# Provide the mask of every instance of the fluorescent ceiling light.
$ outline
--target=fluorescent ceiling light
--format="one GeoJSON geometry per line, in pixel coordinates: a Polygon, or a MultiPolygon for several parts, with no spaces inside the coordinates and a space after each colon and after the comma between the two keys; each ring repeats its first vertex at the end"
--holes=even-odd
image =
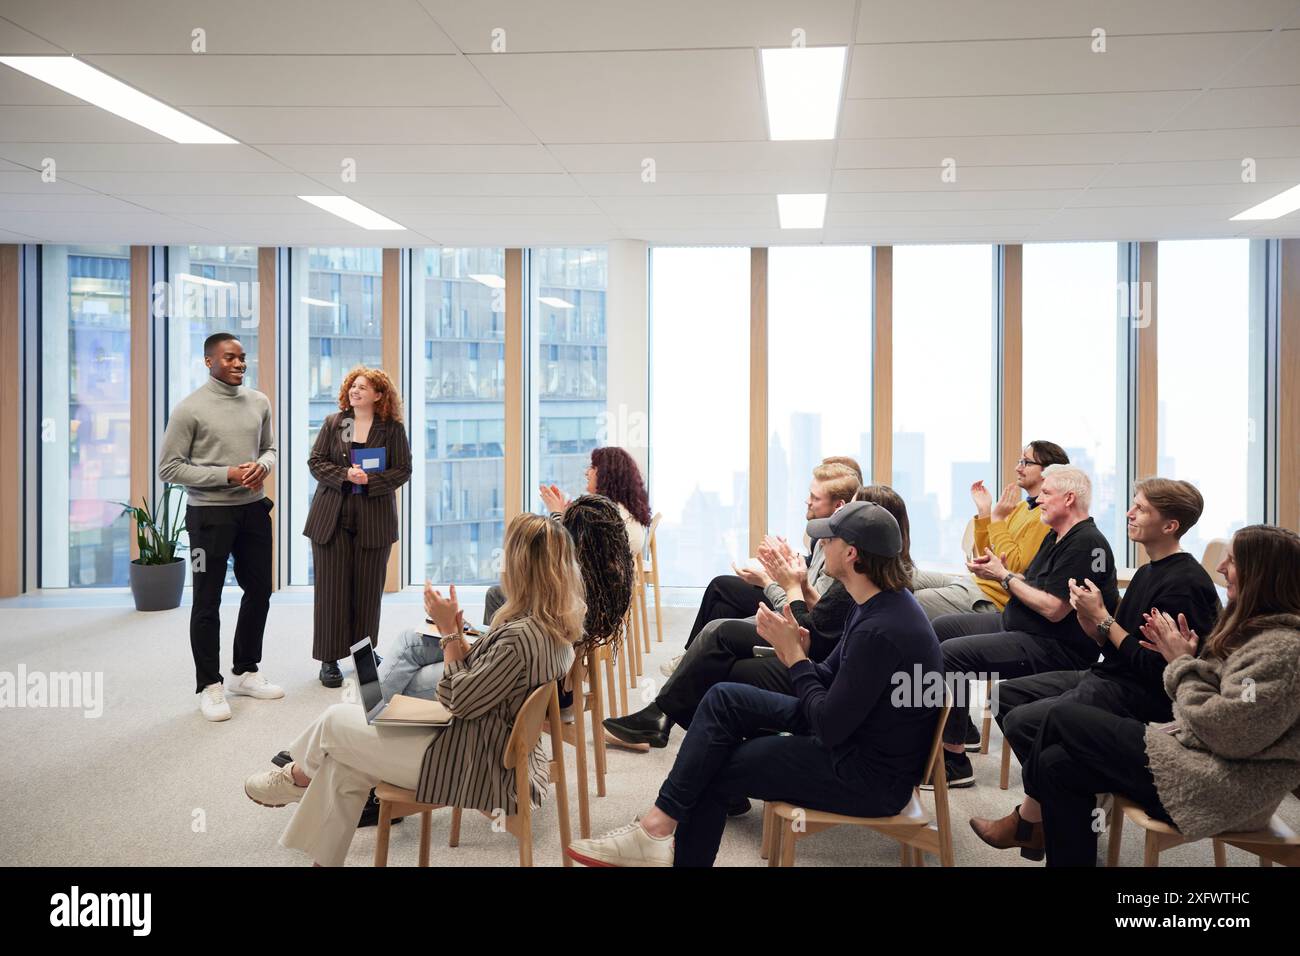
{"type": "Polygon", "coordinates": [[[573,304],[557,297],[543,296],[538,299],[539,302],[558,309],[570,309],[574,307],[573,304]]]}
{"type": "Polygon", "coordinates": [[[0,57],[0,62],[100,108],[146,128],[175,142],[187,144],[237,144],[236,140],[145,94],[71,56],[0,57]]]}
{"type": "Polygon", "coordinates": [[[179,280],[195,284],[216,287],[224,287],[234,288],[236,283],[229,281],[223,281],[207,277],[184,273],[178,273],[175,277],[179,280]]]}
{"type": "Polygon", "coordinates": [[[300,199],[362,227],[369,230],[405,230],[405,227],[345,196],[333,195],[323,196],[299,196],[300,199]]]}
{"type": "Polygon", "coordinates": [[[496,289],[505,287],[505,281],[502,277],[490,274],[469,274],[469,278],[491,288],[496,289]]]}
{"type": "Polygon", "coordinates": [[[781,229],[821,229],[824,223],[827,194],[778,194],[777,199],[780,225],[781,229]]]}
{"type": "Polygon", "coordinates": [[[1300,185],[1297,185],[1232,217],[1230,221],[1255,220],[1268,220],[1275,219],[1288,214],[1300,208],[1300,185]]]}
{"type": "Polygon", "coordinates": [[[846,47],[819,47],[815,48],[778,48],[761,50],[762,68],[770,138],[774,140],[826,140],[835,138],[842,90],[846,47]]]}
{"type": "Polygon", "coordinates": [[[302,297],[301,301],[306,304],[336,309],[338,308],[338,303],[331,301],[308,297],[302,297]]]}

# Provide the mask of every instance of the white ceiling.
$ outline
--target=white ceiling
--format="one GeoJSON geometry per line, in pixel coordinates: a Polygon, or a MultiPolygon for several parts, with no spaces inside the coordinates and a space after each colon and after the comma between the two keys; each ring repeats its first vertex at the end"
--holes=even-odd
{"type": "Polygon", "coordinates": [[[652,0],[366,0],[220,0],[0,0],[0,55],[73,54],[240,140],[241,146],[179,145],[0,66],[0,241],[411,245],[574,244],[629,238],[665,243],[1025,241],[1300,235],[1300,211],[1273,222],[1233,223],[1229,216],[1300,182],[1300,0],[652,0]],[[768,142],[758,57],[760,47],[789,45],[797,28],[811,45],[851,46],[838,138],[830,142],[768,142]],[[342,192],[409,227],[405,233],[363,231],[296,199],[297,194],[342,192]],[[775,214],[777,192],[830,192],[824,230],[781,231],[775,214]],[[43,183],[39,172],[47,156],[57,163],[57,182],[43,183]],[[189,52],[194,28],[206,31],[207,53],[189,52]],[[343,160],[356,160],[357,182],[340,179],[343,160]],[[1106,53],[1092,52],[1095,28],[1106,30],[1106,53]],[[1245,158],[1255,159],[1256,182],[1241,182],[1245,158]],[[956,182],[940,178],[945,159],[956,162],[956,182]],[[645,159],[656,162],[656,181],[641,181],[645,159]],[[493,30],[505,30],[505,52],[493,52],[493,30]]]}

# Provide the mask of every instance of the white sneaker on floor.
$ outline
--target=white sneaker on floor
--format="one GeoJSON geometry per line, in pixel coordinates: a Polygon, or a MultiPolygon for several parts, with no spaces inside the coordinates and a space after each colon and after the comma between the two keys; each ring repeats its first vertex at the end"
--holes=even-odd
{"type": "Polygon", "coordinates": [[[300,801],[305,793],[307,788],[297,786],[293,780],[293,762],[282,767],[254,774],[247,778],[245,784],[245,793],[252,800],[260,805],[274,808],[300,801]]]}
{"type": "Polygon", "coordinates": [[[249,672],[239,675],[232,675],[228,690],[229,694],[249,696],[260,699],[278,699],[284,697],[284,692],[282,688],[269,682],[260,672],[249,672]]]}
{"type": "Polygon", "coordinates": [[[671,677],[679,665],[685,654],[680,654],[675,656],[660,666],[660,672],[666,677],[671,677]]]}
{"type": "Polygon", "coordinates": [[[568,857],[587,866],[608,867],[672,867],[674,858],[674,837],[656,838],[646,832],[637,817],[631,824],[610,832],[599,838],[583,839],[571,842],[567,850],[568,857]]]}
{"type": "Polygon", "coordinates": [[[222,683],[216,682],[205,687],[199,695],[199,707],[205,718],[210,721],[220,721],[229,720],[232,715],[230,707],[226,700],[222,683]]]}

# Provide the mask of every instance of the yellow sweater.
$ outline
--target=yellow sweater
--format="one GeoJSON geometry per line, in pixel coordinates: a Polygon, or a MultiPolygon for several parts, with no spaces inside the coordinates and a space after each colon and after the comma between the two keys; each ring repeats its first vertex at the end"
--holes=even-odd
{"type": "MultiPolygon", "coordinates": [[[[1003,522],[983,517],[975,517],[975,549],[977,555],[982,555],[985,548],[990,548],[995,554],[1004,555],[1003,562],[1009,572],[1023,573],[1036,555],[1049,529],[1041,520],[1041,514],[1037,508],[1031,510],[1027,500],[1022,500],[1003,522]]],[[[1010,596],[998,582],[975,577],[975,581],[987,597],[1000,608],[1005,608],[1010,596]]]]}

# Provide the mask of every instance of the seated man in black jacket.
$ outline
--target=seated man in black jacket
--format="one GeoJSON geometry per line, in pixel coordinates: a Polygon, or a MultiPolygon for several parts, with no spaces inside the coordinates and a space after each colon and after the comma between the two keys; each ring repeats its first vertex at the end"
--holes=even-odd
{"type": "MultiPolygon", "coordinates": [[[[1104,659],[1083,670],[1054,671],[1008,680],[999,685],[999,708],[995,718],[1022,765],[1028,759],[1048,711],[1061,701],[1071,700],[1145,722],[1167,722],[1172,718],[1171,703],[1162,683],[1166,659],[1143,641],[1138,629],[1156,612],[1182,620],[1199,634],[1209,634],[1221,607],[1213,581],[1195,557],[1182,550],[1178,539],[1198,521],[1204,507],[1201,493],[1188,482],[1150,477],[1136,483],[1133,507],[1128,511],[1128,537],[1143,546],[1151,562],[1138,569],[1112,618],[1106,610],[1101,594],[1090,579],[1069,581],[1072,603],[1081,626],[1099,645],[1104,659]]],[[[1020,846],[1022,856],[1040,861],[1044,855],[1041,807],[1028,789],[1025,802],[997,821],[973,817],[969,824],[986,843],[1000,850],[1020,846]]]]}

